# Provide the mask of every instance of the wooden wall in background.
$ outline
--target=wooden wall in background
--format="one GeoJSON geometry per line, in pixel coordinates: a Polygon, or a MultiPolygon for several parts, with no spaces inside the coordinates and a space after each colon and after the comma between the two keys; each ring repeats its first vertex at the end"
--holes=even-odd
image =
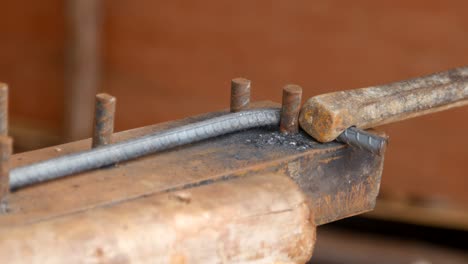
{"type": "MultiPolygon", "coordinates": [[[[305,0],[295,1],[217,1],[189,2],[185,1],[107,0],[103,3],[102,89],[118,97],[116,123],[117,131],[228,107],[229,82],[232,77],[243,76],[253,80],[253,99],[280,101],[281,87],[287,83],[297,83],[303,87],[305,97],[327,92],[385,83],[426,74],[468,64],[468,18],[465,13],[468,8],[468,2],[461,0],[394,1],[387,3],[368,0],[354,1],[305,0]]],[[[12,120],[34,120],[54,129],[58,133],[63,129],[64,59],[64,9],[62,1],[52,0],[33,3],[23,1],[2,1],[7,8],[0,23],[0,79],[11,84],[11,102],[12,120]]],[[[382,192],[402,195],[434,197],[460,203],[468,202],[468,196],[465,190],[468,184],[468,112],[467,107],[383,127],[391,138],[383,179],[382,192]]]]}
{"type": "Polygon", "coordinates": [[[36,147],[57,142],[58,136],[63,125],[64,86],[65,78],[64,74],[65,62],[65,45],[64,6],[63,1],[57,0],[35,1],[17,0],[19,1],[1,1],[0,38],[0,81],[10,84],[10,112],[11,132],[21,135],[25,142],[15,142],[22,146],[36,147]],[[40,140],[45,142],[35,142],[40,140]]]}

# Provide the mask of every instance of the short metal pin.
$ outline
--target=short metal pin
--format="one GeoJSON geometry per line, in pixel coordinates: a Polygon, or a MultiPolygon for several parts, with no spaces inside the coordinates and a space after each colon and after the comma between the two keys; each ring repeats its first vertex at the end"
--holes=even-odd
{"type": "Polygon", "coordinates": [[[238,112],[244,110],[245,110],[249,107],[250,101],[250,95],[251,81],[247,79],[243,78],[236,78],[231,80],[231,90],[230,107],[230,111],[233,112],[238,112]]]}
{"type": "Polygon", "coordinates": [[[9,97],[8,94],[9,92],[8,85],[4,83],[0,83],[0,213],[6,213],[8,210],[8,198],[10,190],[10,180],[9,175],[10,165],[10,158],[12,151],[12,138],[8,137],[8,101],[9,97]]]}
{"type": "Polygon", "coordinates": [[[10,170],[10,159],[12,152],[12,147],[13,141],[11,137],[0,135],[0,213],[4,213],[8,212],[8,198],[10,191],[10,178],[9,174],[10,170]]]}
{"type": "Polygon", "coordinates": [[[116,105],[116,98],[106,93],[96,94],[95,112],[93,132],[92,147],[94,148],[106,145],[111,143],[112,139],[112,135],[114,131],[114,120],[116,105]]]}
{"type": "Polygon", "coordinates": [[[298,119],[299,114],[301,105],[302,89],[300,86],[292,84],[287,84],[283,89],[282,106],[280,124],[280,131],[283,133],[297,133],[299,128],[299,124],[298,119]]]}
{"type": "Polygon", "coordinates": [[[8,85],[3,83],[0,83],[0,135],[4,135],[4,136],[8,135],[8,89],[8,85]]]}

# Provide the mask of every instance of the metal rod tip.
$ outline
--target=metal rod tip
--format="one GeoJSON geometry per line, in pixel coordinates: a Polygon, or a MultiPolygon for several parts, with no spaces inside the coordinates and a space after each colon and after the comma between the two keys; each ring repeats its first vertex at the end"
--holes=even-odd
{"type": "Polygon", "coordinates": [[[116,98],[108,94],[104,93],[96,94],[95,110],[95,114],[93,132],[92,146],[93,148],[106,145],[111,143],[111,138],[114,131],[114,122],[116,103],[116,98]]]}
{"type": "Polygon", "coordinates": [[[302,89],[300,86],[293,84],[287,84],[283,89],[282,105],[280,127],[280,131],[285,134],[292,133],[297,133],[299,129],[298,117],[299,115],[301,105],[302,93],[302,89]]]}

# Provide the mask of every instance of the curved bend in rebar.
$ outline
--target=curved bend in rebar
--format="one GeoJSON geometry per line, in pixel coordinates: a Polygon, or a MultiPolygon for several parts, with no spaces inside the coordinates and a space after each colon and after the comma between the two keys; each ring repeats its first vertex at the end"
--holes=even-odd
{"type": "Polygon", "coordinates": [[[10,171],[10,188],[15,189],[36,183],[54,179],[69,175],[103,167],[109,165],[137,158],[142,156],[171,148],[238,131],[251,128],[272,125],[278,125],[280,120],[280,109],[268,108],[270,109],[254,109],[235,113],[231,113],[221,116],[151,134],[142,137],[113,144],[44,161],[20,167],[15,168],[10,171]]]}

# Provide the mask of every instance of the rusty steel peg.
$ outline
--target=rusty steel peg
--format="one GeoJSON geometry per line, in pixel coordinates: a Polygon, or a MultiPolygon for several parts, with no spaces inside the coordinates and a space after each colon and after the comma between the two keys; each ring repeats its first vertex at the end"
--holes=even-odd
{"type": "Polygon", "coordinates": [[[102,93],[97,95],[96,94],[95,112],[93,133],[92,146],[93,148],[106,145],[111,143],[111,138],[114,131],[114,120],[116,105],[116,98],[106,93],[102,93]]]}
{"type": "Polygon", "coordinates": [[[8,135],[8,85],[4,83],[0,83],[0,135],[4,135],[4,136],[8,135]]]}
{"type": "Polygon", "coordinates": [[[231,80],[231,90],[230,107],[230,111],[233,112],[238,112],[244,110],[248,108],[250,103],[250,95],[251,81],[247,79],[243,78],[236,78],[231,80]]]}
{"type": "Polygon", "coordinates": [[[8,208],[7,204],[8,200],[8,196],[10,191],[10,180],[9,176],[10,168],[10,158],[12,154],[12,149],[13,141],[11,137],[0,135],[0,213],[5,213],[8,208]]]}
{"type": "Polygon", "coordinates": [[[280,131],[283,133],[297,133],[299,128],[298,118],[300,110],[301,105],[302,89],[300,86],[292,84],[287,84],[283,89],[282,105],[280,121],[280,131]]]}

